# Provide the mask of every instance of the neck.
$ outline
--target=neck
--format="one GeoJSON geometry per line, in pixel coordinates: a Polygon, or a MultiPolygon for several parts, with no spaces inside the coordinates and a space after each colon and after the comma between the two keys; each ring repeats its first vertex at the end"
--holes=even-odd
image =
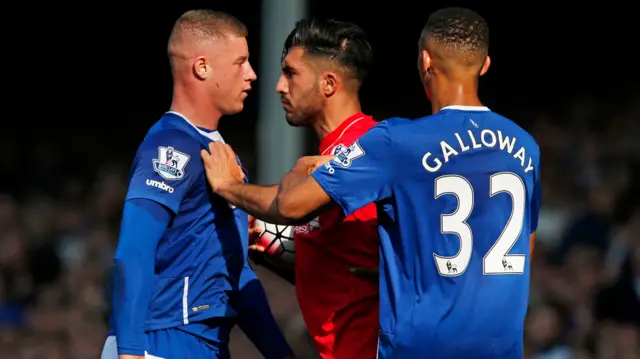
{"type": "Polygon", "coordinates": [[[322,112],[319,116],[313,123],[312,127],[319,139],[323,138],[336,129],[349,117],[357,113],[361,112],[361,106],[357,95],[348,95],[329,99],[322,112]]]}
{"type": "Polygon", "coordinates": [[[434,81],[431,85],[430,89],[431,97],[432,113],[435,114],[445,107],[454,105],[465,106],[483,106],[478,96],[478,83],[477,79],[458,80],[446,79],[442,79],[439,81],[434,81]]]}
{"type": "Polygon", "coordinates": [[[170,109],[183,115],[195,126],[209,130],[217,130],[218,124],[222,114],[211,102],[201,90],[193,86],[187,86],[175,83],[172,102],[170,109]]]}

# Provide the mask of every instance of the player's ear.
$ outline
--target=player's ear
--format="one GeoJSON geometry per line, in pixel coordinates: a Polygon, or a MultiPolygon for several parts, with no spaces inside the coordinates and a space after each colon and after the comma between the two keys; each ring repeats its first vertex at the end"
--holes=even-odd
{"type": "Polygon", "coordinates": [[[420,52],[419,59],[419,64],[420,68],[419,68],[421,76],[426,76],[424,75],[429,74],[432,63],[430,56],[427,50],[423,48],[420,52]]]}
{"type": "Polygon", "coordinates": [[[324,74],[322,82],[322,91],[324,95],[328,97],[329,96],[333,95],[337,89],[338,81],[336,74],[332,72],[328,72],[324,74]]]}
{"type": "Polygon", "coordinates": [[[206,60],[203,56],[200,56],[195,59],[193,66],[193,71],[195,76],[200,80],[204,80],[211,76],[211,68],[208,64],[206,60]]]}
{"type": "Polygon", "coordinates": [[[482,67],[480,71],[480,76],[484,75],[488,70],[490,66],[491,62],[490,58],[491,57],[487,56],[482,67]]]}

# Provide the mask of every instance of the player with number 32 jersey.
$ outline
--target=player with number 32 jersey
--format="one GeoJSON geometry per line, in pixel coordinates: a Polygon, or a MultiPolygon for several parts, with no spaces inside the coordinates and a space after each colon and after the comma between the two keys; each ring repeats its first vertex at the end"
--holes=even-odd
{"type": "Polygon", "coordinates": [[[430,116],[414,120],[395,118],[386,120],[373,128],[341,156],[311,174],[328,195],[348,214],[369,203],[376,202],[378,206],[381,248],[380,315],[380,358],[420,358],[427,349],[433,358],[522,358],[523,325],[529,296],[529,238],[536,228],[540,201],[539,148],[531,136],[511,121],[481,106],[449,106],[430,116]]]}

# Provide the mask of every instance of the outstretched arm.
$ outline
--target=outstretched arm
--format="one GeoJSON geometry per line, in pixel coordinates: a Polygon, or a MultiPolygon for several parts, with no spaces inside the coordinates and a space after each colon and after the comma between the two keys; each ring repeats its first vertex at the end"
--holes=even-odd
{"type": "Polygon", "coordinates": [[[261,185],[257,185],[241,182],[235,182],[221,188],[217,194],[221,196],[234,205],[244,210],[249,214],[264,221],[278,224],[282,224],[283,219],[279,218],[275,205],[275,201],[278,191],[278,185],[265,186],[261,185]]]}
{"type": "MultiPolygon", "coordinates": [[[[389,123],[383,122],[373,128],[352,145],[341,150],[336,156],[317,156],[300,158],[293,169],[283,177],[276,196],[268,211],[270,222],[281,224],[294,224],[306,222],[333,202],[337,203],[347,215],[368,204],[392,196],[391,184],[396,174],[389,123]]],[[[245,209],[241,202],[249,196],[246,194],[242,195],[242,182],[242,171],[230,146],[216,142],[209,145],[209,152],[202,150],[202,155],[208,180],[214,192],[219,194],[235,205],[245,209]],[[234,188],[238,197],[231,196],[229,188],[234,188]]]]}
{"type": "Polygon", "coordinates": [[[278,214],[289,222],[295,223],[300,222],[304,223],[313,218],[326,207],[332,203],[331,198],[312,176],[309,175],[309,169],[313,164],[313,167],[319,167],[331,158],[307,157],[302,157],[292,170],[284,176],[281,182],[275,202],[278,214]]]}
{"type": "Polygon", "coordinates": [[[310,203],[320,204],[316,199],[321,198],[327,203],[331,201],[318,184],[313,187],[313,192],[309,191],[304,179],[312,179],[308,174],[313,170],[333,157],[325,156],[305,157],[299,160],[293,170],[283,178],[281,185],[265,186],[255,185],[242,182],[241,170],[237,163],[236,156],[229,145],[218,142],[210,143],[209,151],[202,150],[201,154],[203,159],[208,180],[214,192],[221,196],[234,205],[241,208],[257,218],[276,224],[293,224],[304,223],[310,212],[302,216],[298,216],[303,210],[307,210],[310,203]],[[300,202],[308,202],[303,209],[291,210],[293,206],[300,202]],[[285,202],[281,209],[281,201],[285,202]]]}

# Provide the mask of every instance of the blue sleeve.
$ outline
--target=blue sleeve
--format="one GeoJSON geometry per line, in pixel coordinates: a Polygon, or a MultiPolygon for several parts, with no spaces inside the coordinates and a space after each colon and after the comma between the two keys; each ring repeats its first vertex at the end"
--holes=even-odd
{"type": "Polygon", "coordinates": [[[333,201],[340,205],[347,216],[368,204],[391,197],[392,193],[392,181],[395,173],[394,166],[394,158],[392,154],[391,137],[389,133],[389,124],[385,121],[375,126],[349,147],[340,148],[334,159],[314,171],[312,175],[333,201]]]}
{"type": "Polygon", "coordinates": [[[167,207],[176,215],[182,200],[194,181],[204,178],[204,169],[201,165],[200,153],[201,145],[186,133],[178,130],[156,132],[148,136],[141,145],[135,157],[126,199],[141,198],[150,199],[167,207]]]}
{"type": "Polygon", "coordinates": [[[264,290],[257,276],[251,267],[246,263],[241,274],[240,281],[240,289],[236,305],[238,316],[238,325],[260,352],[265,359],[283,359],[293,353],[277,324],[273,316],[264,290]]]}
{"type": "Polygon", "coordinates": [[[534,182],[534,187],[533,191],[531,204],[530,208],[531,214],[531,229],[530,233],[536,232],[538,226],[538,222],[542,199],[542,191],[540,178],[539,161],[537,166],[536,166],[534,182]]]}
{"type": "Polygon", "coordinates": [[[145,343],[144,323],[151,298],[154,278],[156,247],[172,218],[171,212],[163,206],[153,201],[146,199],[133,199],[125,202],[118,246],[116,251],[112,276],[113,300],[113,310],[119,354],[144,355],[145,343]]]}

